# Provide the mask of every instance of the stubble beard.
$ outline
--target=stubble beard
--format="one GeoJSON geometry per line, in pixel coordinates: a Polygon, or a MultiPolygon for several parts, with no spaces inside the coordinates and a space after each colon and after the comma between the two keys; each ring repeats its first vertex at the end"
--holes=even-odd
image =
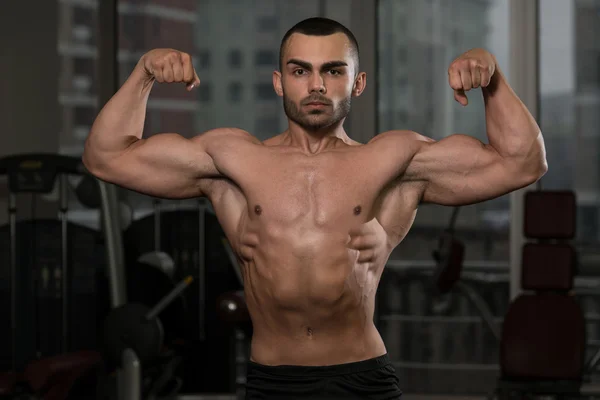
{"type": "MultiPolygon", "coordinates": [[[[307,131],[315,132],[332,126],[337,124],[349,115],[351,107],[351,95],[341,101],[337,107],[333,106],[333,114],[328,114],[332,106],[330,101],[327,108],[323,109],[315,109],[305,112],[299,106],[286,96],[284,91],[283,99],[284,110],[287,117],[292,121],[307,131]]],[[[317,98],[313,99],[309,101],[322,101],[317,98]]],[[[304,104],[310,100],[305,100],[300,104],[304,104]]]]}

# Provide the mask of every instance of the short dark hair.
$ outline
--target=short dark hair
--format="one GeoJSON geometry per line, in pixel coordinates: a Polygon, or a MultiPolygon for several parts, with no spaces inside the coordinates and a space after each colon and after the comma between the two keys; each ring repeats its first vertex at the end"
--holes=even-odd
{"type": "Polygon", "coordinates": [[[288,41],[292,34],[297,33],[313,36],[326,36],[338,33],[343,33],[348,38],[353,49],[356,72],[358,72],[359,66],[359,46],[355,37],[351,31],[339,22],[327,18],[317,17],[312,17],[299,22],[287,31],[281,42],[279,57],[279,65],[280,71],[282,71],[283,65],[283,55],[288,41]]]}

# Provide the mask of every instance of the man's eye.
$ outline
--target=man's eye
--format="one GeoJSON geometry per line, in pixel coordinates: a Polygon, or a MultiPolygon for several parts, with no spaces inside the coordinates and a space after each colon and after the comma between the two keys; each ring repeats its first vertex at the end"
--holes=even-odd
{"type": "Polygon", "coordinates": [[[294,74],[299,75],[305,74],[304,73],[305,71],[301,69],[298,69],[294,71],[294,74]]]}
{"type": "Polygon", "coordinates": [[[330,74],[335,75],[339,75],[340,73],[340,71],[336,70],[330,70],[330,74]]]}

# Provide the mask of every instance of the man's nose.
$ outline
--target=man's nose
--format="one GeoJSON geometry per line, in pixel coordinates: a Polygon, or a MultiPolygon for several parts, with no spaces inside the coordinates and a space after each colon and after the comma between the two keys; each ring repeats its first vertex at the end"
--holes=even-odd
{"type": "Polygon", "coordinates": [[[314,74],[311,81],[310,93],[317,92],[321,94],[325,94],[326,92],[326,88],[323,80],[320,74],[314,74]]]}

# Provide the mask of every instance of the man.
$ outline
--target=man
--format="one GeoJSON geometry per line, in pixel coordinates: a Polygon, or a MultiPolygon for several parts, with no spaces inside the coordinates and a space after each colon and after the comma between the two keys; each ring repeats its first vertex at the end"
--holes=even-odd
{"type": "Polygon", "coordinates": [[[342,125],[350,110],[351,98],[365,91],[366,74],[359,71],[359,48],[351,32],[335,21],[313,17],[294,26],[282,39],[279,70],[272,73],[275,92],[282,98],[289,125],[286,131],[263,142],[239,128],[218,128],[188,140],[172,132],[141,138],[147,101],[154,82],[184,82],[190,91],[200,84],[188,54],[170,49],[155,49],[144,55],[126,82],[100,112],[88,137],[83,158],[90,171],[101,179],[143,193],[164,198],[207,197],[243,267],[246,300],[254,328],[247,382],[247,399],[328,398],[353,399],[396,399],[401,396],[398,380],[373,321],[375,294],[382,271],[390,254],[408,232],[421,202],[460,206],[490,199],[536,182],[546,171],[544,143],[538,125],[507,83],[492,54],[480,49],[469,50],[449,65],[449,82],[459,103],[467,105],[466,91],[481,87],[485,101],[488,145],[468,136],[454,135],[436,142],[409,130],[383,132],[364,145],[348,138],[342,125]]]}

